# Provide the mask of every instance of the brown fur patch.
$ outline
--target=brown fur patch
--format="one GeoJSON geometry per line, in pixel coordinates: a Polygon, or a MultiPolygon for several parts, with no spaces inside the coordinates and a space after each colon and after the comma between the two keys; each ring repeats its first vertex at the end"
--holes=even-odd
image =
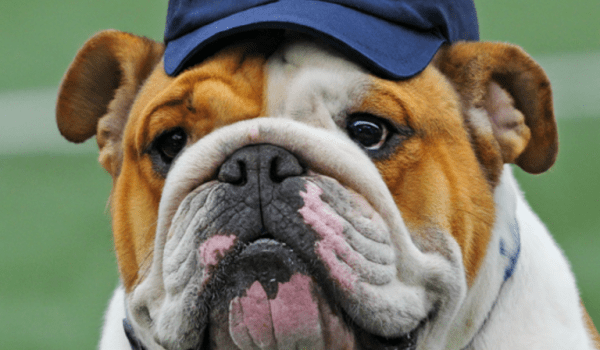
{"type": "Polygon", "coordinates": [[[411,127],[416,134],[404,140],[393,157],[376,163],[395,200],[414,239],[422,246],[436,247],[435,243],[428,240],[439,240],[438,235],[428,236],[432,229],[451,234],[461,247],[468,283],[472,282],[484,258],[494,219],[494,205],[491,187],[480,167],[463,123],[459,97],[444,76],[435,67],[429,67],[419,75],[407,81],[393,82],[375,79],[373,87],[358,110],[393,120],[397,124],[411,127]]]}
{"type": "Polygon", "coordinates": [[[583,302],[581,302],[581,306],[583,314],[584,320],[585,325],[588,332],[589,333],[595,348],[600,350],[600,335],[597,330],[591,318],[587,312],[583,304],[583,302]]]}
{"type": "Polygon", "coordinates": [[[117,179],[113,192],[112,208],[115,243],[122,279],[127,291],[131,291],[143,278],[151,264],[158,210],[164,179],[155,173],[147,150],[154,138],[164,131],[179,126],[187,132],[189,142],[194,142],[218,127],[260,115],[263,107],[263,69],[265,54],[251,45],[243,44],[223,51],[203,64],[182,73],[176,78],[168,77],[160,63],[146,83],[133,107],[125,130],[123,167],[121,176],[117,179]]]}

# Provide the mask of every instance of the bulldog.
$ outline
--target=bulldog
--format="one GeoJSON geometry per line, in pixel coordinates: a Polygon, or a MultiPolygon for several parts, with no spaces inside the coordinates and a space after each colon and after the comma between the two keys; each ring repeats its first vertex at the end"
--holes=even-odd
{"type": "Polygon", "coordinates": [[[121,281],[109,304],[99,349],[600,349],[600,338],[580,300],[567,260],[521,194],[509,163],[531,173],[542,173],[554,164],[558,142],[549,80],[539,65],[519,47],[504,43],[460,42],[443,46],[424,70],[411,79],[383,79],[321,41],[299,35],[251,35],[214,50],[214,54],[174,76],[165,74],[162,43],[118,31],[104,31],[91,38],[80,50],[62,80],[57,105],[57,124],[64,138],[77,143],[96,135],[100,162],[114,180],[110,200],[115,248],[121,281]]]}

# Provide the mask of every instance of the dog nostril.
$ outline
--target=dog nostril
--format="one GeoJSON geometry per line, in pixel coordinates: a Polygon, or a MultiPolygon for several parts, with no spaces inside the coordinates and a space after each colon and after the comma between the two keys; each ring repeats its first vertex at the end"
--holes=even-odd
{"type": "Polygon", "coordinates": [[[222,182],[229,183],[235,185],[244,185],[247,181],[247,174],[246,163],[242,160],[238,160],[236,161],[229,161],[223,164],[218,173],[218,180],[222,182]]]}
{"type": "Polygon", "coordinates": [[[280,183],[288,177],[299,176],[304,173],[304,169],[299,163],[298,159],[294,156],[289,153],[286,153],[281,155],[273,157],[270,168],[270,176],[271,180],[275,183],[280,183]]]}

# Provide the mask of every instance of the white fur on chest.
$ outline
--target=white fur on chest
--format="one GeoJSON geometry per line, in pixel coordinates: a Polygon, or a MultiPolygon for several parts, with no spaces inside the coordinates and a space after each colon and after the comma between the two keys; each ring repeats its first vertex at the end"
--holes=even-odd
{"type": "Polygon", "coordinates": [[[546,228],[529,206],[520,190],[510,167],[505,165],[501,183],[496,190],[495,197],[497,208],[497,223],[494,230],[494,235],[489,244],[484,264],[459,313],[450,334],[447,349],[593,349],[586,333],[580,301],[574,278],[566,259],[546,228]],[[513,221],[518,225],[520,244],[520,252],[512,277],[503,281],[504,266],[507,262],[501,255],[499,247],[501,238],[510,239],[511,233],[509,229],[513,221]]]}

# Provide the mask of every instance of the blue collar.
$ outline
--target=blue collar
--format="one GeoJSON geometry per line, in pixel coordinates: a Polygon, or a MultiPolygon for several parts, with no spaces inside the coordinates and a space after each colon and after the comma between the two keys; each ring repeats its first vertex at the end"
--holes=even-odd
{"type": "Polygon", "coordinates": [[[146,349],[142,344],[140,340],[136,337],[133,329],[128,319],[124,317],[123,322],[123,326],[125,334],[130,344],[132,350],[146,350],[146,349]]]}
{"type": "Polygon", "coordinates": [[[501,289],[504,284],[513,274],[516,267],[517,262],[520,255],[521,244],[520,239],[520,229],[517,221],[516,220],[511,224],[509,224],[511,234],[512,242],[507,244],[504,238],[500,238],[500,254],[508,258],[509,262],[505,269],[504,280],[501,289]]]}
{"type": "Polygon", "coordinates": [[[509,226],[511,235],[507,241],[504,237],[500,238],[499,243],[499,250],[500,254],[508,259],[508,262],[504,270],[504,274],[503,281],[499,288],[497,296],[481,326],[466,346],[461,349],[466,350],[470,348],[476,337],[482,332],[491,316],[497,304],[499,298],[506,283],[514,274],[519,257],[521,248],[520,229],[516,218],[511,225],[509,222],[509,226]]]}

